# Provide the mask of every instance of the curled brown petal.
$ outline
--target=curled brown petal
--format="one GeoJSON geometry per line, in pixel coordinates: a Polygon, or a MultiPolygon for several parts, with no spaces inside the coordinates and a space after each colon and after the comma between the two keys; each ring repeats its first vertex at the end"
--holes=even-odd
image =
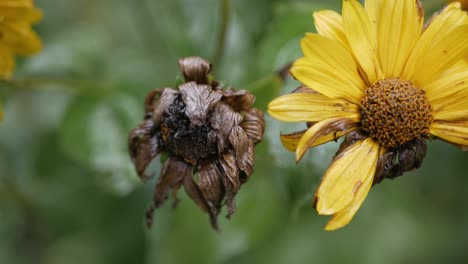
{"type": "Polygon", "coordinates": [[[211,68],[211,64],[207,61],[199,57],[188,57],[179,60],[179,67],[181,71],[184,76],[186,82],[194,81],[198,84],[209,84],[208,77],[209,72],[210,74],[211,68]]]}
{"type": "Polygon", "coordinates": [[[254,163],[255,151],[255,147],[253,142],[249,140],[249,143],[247,153],[244,157],[243,163],[245,168],[241,171],[240,175],[240,179],[242,183],[246,182],[253,172],[254,163]]]}
{"type": "Polygon", "coordinates": [[[225,176],[221,178],[226,194],[226,200],[228,209],[228,213],[227,217],[229,218],[236,210],[235,197],[241,185],[238,173],[238,169],[236,165],[236,160],[232,152],[226,152],[219,160],[220,170],[224,172],[225,176]]]}
{"type": "Polygon", "coordinates": [[[164,88],[162,92],[160,97],[159,102],[154,109],[152,118],[155,124],[155,127],[159,125],[163,116],[163,114],[166,110],[172,104],[179,94],[177,90],[169,88],[164,88]]]}
{"type": "Polygon", "coordinates": [[[264,132],[265,122],[264,124],[263,112],[258,109],[254,108],[245,112],[244,118],[240,125],[249,138],[250,139],[255,143],[256,143],[262,140],[264,132]]]}
{"type": "Polygon", "coordinates": [[[161,173],[160,177],[156,186],[155,191],[153,197],[153,202],[152,206],[148,209],[147,214],[147,224],[149,228],[152,223],[152,216],[154,209],[159,208],[166,200],[168,196],[169,191],[179,186],[186,175],[192,175],[193,170],[191,166],[186,163],[175,158],[170,157],[164,164],[161,173]]]}
{"type": "Polygon", "coordinates": [[[223,153],[227,145],[227,141],[233,127],[238,125],[242,121],[243,117],[238,113],[234,112],[229,106],[221,102],[219,102],[215,105],[213,115],[211,119],[211,127],[217,132],[218,136],[218,152],[223,153]]]}
{"type": "Polygon", "coordinates": [[[217,216],[220,211],[222,201],[224,197],[224,188],[222,184],[221,178],[223,176],[214,162],[209,162],[202,165],[198,172],[198,186],[201,193],[208,206],[209,211],[212,225],[214,229],[218,230],[217,220],[217,216]]]}
{"type": "Polygon", "coordinates": [[[185,175],[183,181],[183,183],[184,189],[187,194],[195,203],[201,209],[205,212],[209,212],[208,206],[199,189],[193,178],[193,175],[185,175]]]}
{"type": "Polygon", "coordinates": [[[231,133],[229,136],[229,140],[234,150],[235,157],[237,162],[237,164],[240,170],[245,170],[246,166],[245,159],[245,157],[247,154],[249,144],[249,140],[246,134],[240,126],[234,126],[231,131],[231,133]]]}
{"type": "Polygon", "coordinates": [[[229,87],[223,93],[223,101],[227,103],[234,111],[238,112],[245,111],[251,108],[253,104],[255,101],[255,96],[245,90],[234,90],[233,88],[229,87]]]}
{"type": "Polygon", "coordinates": [[[198,85],[194,82],[189,82],[179,86],[179,90],[185,103],[186,107],[185,113],[190,120],[193,125],[199,126],[205,124],[209,110],[221,99],[222,95],[219,91],[213,91],[211,87],[206,85],[198,85]]]}
{"type": "Polygon", "coordinates": [[[145,169],[149,164],[162,150],[156,136],[153,135],[152,130],[154,124],[151,119],[146,121],[141,124],[136,128],[129,133],[128,138],[128,147],[131,158],[135,166],[137,172],[141,179],[145,181],[152,176],[150,175],[144,175],[145,169]]]}
{"type": "Polygon", "coordinates": [[[144,103],[145,111],[145,119],[150,118],[153,116],[153,113],[159,101],[157,100],[159,99],[161,95],[163,90],[161,89],[156,89],[152,91],[147,95],[147,96],[144,103]]]}

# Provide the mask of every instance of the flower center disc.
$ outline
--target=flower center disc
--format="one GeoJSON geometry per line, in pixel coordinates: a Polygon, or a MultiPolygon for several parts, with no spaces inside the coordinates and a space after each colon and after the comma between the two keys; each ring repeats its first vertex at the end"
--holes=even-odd
{"type": "Polygon", "coordinates": [[[382,145],[389,148],[393,148],[412,140],[417,139],[427,139],[429,136],[429,127],[433,119],[432,114],[432,106],[426,98],[424,91],[416,87],[409,81],[401,80],[397,78],[387,78],[379,81],[366,89],[364,98],[361,101],[362,129],[382,145]]]}
{"type": "Polygon", "coordinates": [[[200,126],[192,126],[190,120],[185,113],[185,104],[179,96],[169,107],[164,116],[161,126],[161,138],[165,145],[166,150],[188,162],[194,165],[200,160],[216,154],[217,152],[217,141],[215,132],[211,128],[209,124],[205,124],[200,126]]]}

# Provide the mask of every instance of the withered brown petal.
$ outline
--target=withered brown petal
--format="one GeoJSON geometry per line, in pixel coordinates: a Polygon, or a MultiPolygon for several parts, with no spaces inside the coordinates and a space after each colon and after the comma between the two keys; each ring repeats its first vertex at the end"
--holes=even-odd
{"type": "Polygon", "coordinates": [[[147,96],[144,103],[145,113],[144,119],[151,118],[153,115],[153,113],[159,102],[158,98],[159,99],[163,90],[164,89],[156,89],[152,91],[151,91],[147,96]]]}
{"type": "Polygon", "coordinates": [[[181,183],[185,176],[193,174],[193,170],[192,166],[185,162],[172,157],[169,157],[164,164],[161,173],[160,177],[156,185],[156,189],[153,198],[154,206],[157,208],[161,206],[164,203],[168,196],[169,191],[181,183]]]}
{"type": "Polygon", "coordinates": [[[249,141],[247,155],[244,156],[244,160],[243,161],[245,169],[240,173],[240,179],[242,183],[245,183],[251,175],[253,172],[254,163],[255,151],[255,147],[253,142],[251,141],[249,141]]]}
{"type": "Polygon", "coordinates": [[[224,188],[222,184],[221,177],[223,177],[217,166],[215,162],[208,162],[200,166],[198,173],[198,180],[197,184],[202,195],[208,206],[208,207],[213,228],[218,229],[217,222],[217,216],[220,211],[222,201],[225,193],[224,188]]]}
{"type": "Polygon", "coordinates": [[[199,189],[193,178],[193,175],[185,175],[183,181],[184,189],[187,194],[199,207],[201,209],[205,212],[209,212],[208,207],[208,206],[199,189]]]}
{"type": "Polygon", "coordinates": [[[234,126],[231,131],[231,133],[229,136],[229,140],[234,150],[235,157],[237,162],[237,166],[238,166],[240,170],[245,170],[246,166],[246,158],[249,144],[249,140],[246,134],[240,126],[234,126]]]}
{"type": "Polygon", "coordinates": [[[304,85],[302,85],[300,86],[291,92],[292,93],[307,93],[318,94],[318,92],[304,85]]]}
{"type": "Polygon", "coordinates": [[[253,106],[253,104],[255,101],[255,96],[245,90],[236,90],[230,87],[223,92],[223,101],[227,103],[234,111],[238,112],[245,111],[249,109],[253,106]]]}
{"type": "Polygon", "coordinates": [[[244,118],[240,125],[249,138],[250,139],[255,143],[256,143],[262,140],[264,132],[265,122],[264,124],[263,112],[258,109],[254,108],[245,112],[244,118]]]}
{"type": "Polygon", "coordinates": [[[221,92],[217,91],[213,91],[211,87],[206,85],[198,85],[194,82],[189,82],[179,86],[179,90],[182,96],[182,100],[185,102],[186,108],[185,113],[190,120],[193,125],[199,126],[205,124],[208,113],[216,103],[220,100],[222,96],[221,92]]]}
{"type": "Polygon", "coordinates": [[[223,185],[225,189],[226,195],[226,200],[228,209],[228,213],[227,217],[229,218],[236,210],[235,197],[240,187],[240,181],[237,167],[235,157],[231,151],[228,151],[220,157],[219,162],[220,167],[221,171],[224,171],[225,177],[221,177],[223,185]]]}
{"type": "Polygon", "coordinates": [[[193,172],[193,168],[188,164],[175,158],[171,157],[164,163],[161,173],[160,177],[156,185],[155,190],[153,197],[153,202],[152,206],[148,209],[147,214],[147,225],[151,227],[152,221],[152,214],[155,209],[160,207],[166,200],[170,191],[173,189],[178,189],[178,188],[186,175],[190,175],[191,176],[193,172]]]}
{"type": "Polygon", "coordinates": [[[185,81],[188,82],[194,81],[198,84],[208,84],[208,75],[211,70],[211,64],[207,61],[199,57],[188,57],[179,60],[179,67],[184,76],[185,81]]]}
{"type": "Polygon", "coordinates": [[[218,102],[215,106],[213,115],[211,119],[211,127],[217,132],[218,136],[218,152],[223,153],[226,146],[228,142],[227,141],[233,127],[238,125],[242,121],[243,117],[238,113],[234,112],[229,106],[222,102],[218,102]]]}
{"type": "Polygon", "coordinates": [[[145,175],[144,173],[146,168],[149,164],[162,150],[157,141],[156,137],[152,135],[153,121],[150,119],[142,123],[136,128],[129,133],[128,138],[128,147],[131,158],[136,168],[138,174],[143,181],[145,181],[153,175],[145,175]]]}
{"type": "Polygon", "coordinates": [[[153,116],[152,118],[155,124],[155,126],[159,126],[160,123],[163,116],[163,114],[174,101],[180,93],[177,90],[169,88],[164,88],[161,95],[159,99],[159,101],[154,109],[153,116]]]}

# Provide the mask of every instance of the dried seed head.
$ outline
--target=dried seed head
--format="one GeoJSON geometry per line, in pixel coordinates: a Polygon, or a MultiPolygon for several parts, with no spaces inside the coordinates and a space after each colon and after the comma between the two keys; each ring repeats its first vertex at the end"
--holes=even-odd
{"type": "Polygon", "coordinates": [[[367,133],[384,147],[393,148],[413,140],[426,139],[429,137],[429,127],[433,119],[432,114],[432,106],[426,98],[423,90],[416,87],[409,81],[401,80],[397,78],[388,78],[377,82],[373,85],[366,89],[364,98],[361,100],[362,128],[367,133]]]}
{"type": "Polygon", "coordinates": [[[190,57],[179,60],[179,66],[186,82],[175,88],[158,89],[149,93],[145,101],[145,122],[129,133],[129,151],[138,173],[145,181],[148,177],[143,173],[151,160],[161,152],[166,152],[169,156],[164,165],[157,183],[152,205],[147,212],[147,225],[151,226],[153,211],[163,204],[171,190],[174,199],[178,189],[183,186],[189,197],[204,211],[209,213],[212,227],[218,230],[217,217],[224,203],[228,206],[228,218],[236,211],[235,197],[242,184],[246,182],[253,172],[255,144],[262,140],[264,129],[263,112],[252,107],[255,97],[247,91],[228,88],[223,90],[219,82],[210,77],[211,66],[207,61],[197,57],[190,57]]]}

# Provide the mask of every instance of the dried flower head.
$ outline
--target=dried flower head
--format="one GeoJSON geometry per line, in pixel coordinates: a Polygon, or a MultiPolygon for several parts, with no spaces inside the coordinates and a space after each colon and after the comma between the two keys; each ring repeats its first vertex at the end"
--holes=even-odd
{"type": "Polygon", "coordinates": [[[308,149],[344,136],[345,138],[326,173],[316,193],[314,204],[319,214],[332,216],[325,229],[333,230],[347,225],[363,203],[371,187],[386,178],[395,178],[406,172],[420,167],[426,152],[426,139],[439,138],[468,151],[468,15],[461,10],[460,3],[452,3],[431,18],[425,25],[422,4],[417,0],[366,0],[364,7],[356,0],[343,0],[342,16],[334,11],[321,11],[314,13],[315,25],[319,34],[307,34],[301,43],[304,56],[293,63],[291,74],[303,85],[291,94],[279,97],[269,104],[269,113],[279,120],[293,122],[306,121],[309,129],[281,136],[282,141],[286,148],[296,152],[297,162],[301,159],[308,149]]]}
{"type": "Polygon", "coordinates": [[[14,55],[30,55],[39,51],[42,46],[39,36],[32,30],[31,25],[42,18],[42,13],[34,5],[33,0],[1,0],[0,5],[0,79],[9,79],[12,75],[15,65],[14,55]]]}
{"type": "Polygon", "coordinates": [[[178,189],[183,186],[188,196],[204,211],[209,213],[212,227],[218,230],[217,217],[225,200],[227,204],[229,218],[236,210],[235,197],[242,184],[248,180],[253,171],[255,144],[262,140],[264,129],[263,113],[259,109],[252,108],[255,97],[245,90],[223,89],[221,84],[210,77],[211,65],[205,60],[198,57],[190,57],[179,60],[179,66],[186,81],[176,89],[170,88],[158,89],[149,93],[145,102],[145,121],[129,133],[129,151],[138,173],[144,181],[149,178],[144,171],[152,159],[162,152],[166,152],[169,156],[163,166],[155,191],[152,205],[147,212],[147,225],[151,226],[154,209],[160,207],[166,200],[171,190],[175,200],[178,189]]]}

